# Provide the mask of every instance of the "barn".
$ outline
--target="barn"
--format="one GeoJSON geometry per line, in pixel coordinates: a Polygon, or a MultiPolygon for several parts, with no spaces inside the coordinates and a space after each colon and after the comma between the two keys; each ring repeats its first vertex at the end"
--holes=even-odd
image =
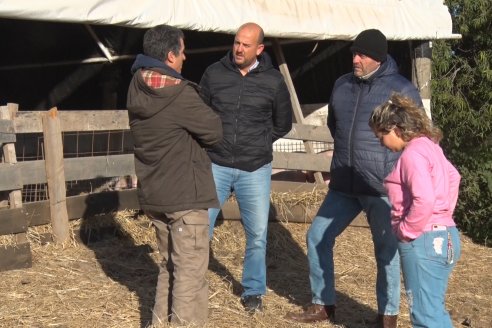
{"type": "Polygon", "coordinates": [[[185,1],[169,0],[115,1],[102,0],[72,1],[53,0],[47,1],[27,1],[4,0],[0,7],[0,29],[3,41],[3,48],[1,65],[0,98],[3,102],[17,102],[22,110],[38,110],[57,106],[64,109],[124,108],[127,87],[130,77],[129,68],[135,55],[141,51],[142,36],[146,29],[157,24],[169,24],[185,30],[188,58],[183,74],[192,81],[198,81],[205,68],[224,54],[230,48],[237,26],[248,21],[258,22],[264,28],[267,39],[267,51],[274,56],[273,41],[278,41],[290,73],[299,100],[301,104],[326,103],[334,80],[351,69],[350,54],[347,46],[362,29],[375,27],[384,32],[390,42],[389,52],[395,57],[405,75],[425,87],[427,81],[416,81],[420,78],[414,68],[418,59],[429,58],[430,40],[456,38],[460,36],[452,33],[451,15],[441,0],[371,0],[367,1],[319,0],[282,0],[260,1],[233,0],[225,3],[219,0],[185,1]]]}
{"type": "MultiPolygon", "coordinates": [[[[317,172],[313,183],[275,185],[280,196],[286,191],[310,192],[323,182],[320,173],[329,170],[329,158],[315,154],[321,150],[315,145],[329,143],[330,136],[325,126],[326,106],[335,79],[351,70],[350,43],[363,28],[379,28],[389,39],[389,51],[399,64],[402,74],[412,80],[419,89],[430,113],[430,73],[432,40],[460,38],[453,32],[451,14],[441,0],[45,0],[1,0],[0,5],[0,30],[3,44],[0,65],[0,142],[2,146],[0,169],[0,272],[0,287],[4,300],[0,306],[0,326],[65,327],[147,327],[154,295],[157,271],[155,252],[149,251],[148,228],[123,209],[138,209],[134,189],[108,190],[95,181],[133,174],[133,160],[127,137],[128,123],[125,106],[132,61],[141,50],[142,37],[147,28],[160,24],[174,25],[184,30],[188,51],[182,75],[197,83],[206,67],[221,57],[230,48],[237,27],[248,20],[260,23],[266,32],[266,51],[271,54],[289,85],[295,109],[296,126],[279,148],[300,144],[302,152],[289,154],[278,148],[274,160],[276,168],[317,172]],[[100,245],[87,243],[86,247],[60,247],[30,242],[28,232],[51,224],[53,235],[43,236],[49,241],[61,241],[67,219],[81,230],[90,223],[85,218],[117,211],[118,217],[100,215],[97,219],[119,223],[132,222],[131,228],[122,232],[117,242],[107,240],[100,245]],[[52,253],[52,262],[33,263],[33,254],[52,253]],[[90,188],[81,195],[74,188],[82,182],[90,188]]],[[[217,238],[222,242],[211,259],[210,327],[296,327],[278,316],[300,306],[309,298],[304,243],[305,225],[290,226],[278,224],[270,229],[268,263],[268,306],[264,317],[244,317],[236,295],[239,284],[237,269],[244,241],[236,228],[218,231],[217,238]]],[[[366,317],[374,314],[373,286],[374,274],[369,231],[350,230],[337,242],[344,256],[338,263],[337,278],[341,285],[341,316],[349,327],[367,327],[366,317]],[[357,257],[357,265],[345,259],[357,257]]],[[[469,242],[466,257],[470,262],[460,278],[450,282],[451,298],[456,315],[455,326],[460,324],[486,327],[490,320],[484,295],[469,272],[482,272],[483,259],[490,255],[485,248],[472,248],[469,242]]],[[[306,208],[321,196],[315,192],[306,200],[297,197],[290,208],[274,207],[275,215],[308,221],[311,214],[306,208]]],[[[224,209],[224,218],[238,218],[232,205],[224,209]]],[[[402,318],[402,324],[409,323],[408,318],[402,318]]]]}
{"type": "MultiPolygon", "coordinates": [[[[301,154],[277,151],[274,158],[274,167],[280,169],[313,171],[315,183],[324,184],[321,172],[329,170],[329,158],[315,153],[326,150],[330,137],[324,125],[327,101],[336,78],[351,70],[350,43],[363,28],[379,28],[389,39],[389,51],[399,64],[401,72],[416,84],[430,113],[430,76],[432,40],[459,38],[453,33],[451,15],[441,0],[268,0],[195,0],[191,1],[169,0],[78,0],[68,1],[3,0],[0,6],[0,29],[3,45],[0,67],[0,99],[2,106],[2,123],[0,133],[4,155],[0,168],[0,194],[3,198],[0,213],[0,231],[2,235],[25,232],[29,226],[48,223],[54,209],[50,202],[58,203],[37,186],[47,183],[46,140],[39,136],[44,133],[43,112],[55,106],[60,110],[61,126],[58,131],[63,137],[62,157],[64,175],[56,184],[130,175],[134,169],[127,135],[128,125],[125,108],[127,87],[131,78],[130,67],[134,58],[141,50],[142,37],[147,28],[159,24],[168,24],[184,29],[188,51],[182,75],[198,83],[205,68],[220,58],[231,47],[234,34],[238,26],[247,21],[257,22],[265,29],[266,51],[270,53],[287,81],[293,102],[296,127],[288,137],[296,142],[279,142],[279,147],[299,145],[301,154]],[[46,198],[27,197],[44,193],[46,198]],[[33,193],[25,186],[35,186],[33,193]],[[321,148],[316,148],[316,142],[321,143],[321,148]]],[[[117,194],[118,204],[108,206],[115,195],[105,193],[100,201],[91,196],[91,207],[105,210],[133,206],[131,194],[117,194]]],[[[70,198],[69,190],[61,190],[60,197],[69,204],[62,210],[69,219],[81,217],[87,209],[88,197],[82,200],[83,207],[70,198]]]]}

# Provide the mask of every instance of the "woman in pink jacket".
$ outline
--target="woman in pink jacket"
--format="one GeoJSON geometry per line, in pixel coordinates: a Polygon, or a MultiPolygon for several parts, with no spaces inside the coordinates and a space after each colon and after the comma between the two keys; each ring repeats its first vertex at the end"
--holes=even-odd
{"type": "Polygon", "coordinates": [[[453,212],[456,205],[460,180],[460,174],[447,159],[438,143],[442,137],[441,131],[433,125],[423,109],[418,107],[413,101],[395,93],[387,102],[377,107],[370,118],[369,125],[385,147],[396,152],[402,151],[401,156],[384,182],[392,208],[391,213],[393,230],[399,240],[399,250],[406,292],[410,309],[410,316],[413,327],[453,327],[451,319],[445,308],[445,296],[449,276],[461,253],[459,232],[453,219],[453,212]]]}

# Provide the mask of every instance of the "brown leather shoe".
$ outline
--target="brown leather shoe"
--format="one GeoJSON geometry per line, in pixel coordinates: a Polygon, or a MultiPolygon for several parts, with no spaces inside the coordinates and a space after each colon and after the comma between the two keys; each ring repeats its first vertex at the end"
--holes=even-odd
{"type": "Polygon", "coordinates": [[[328,305],[310,304],[304,311],[300,313],[288,312],[285,317],[287,319],[298,322],[307,323],[312,323],[326,320],[334,323],[335,317],[335,305],[328,305]]]}
{"type": "Polygon", "coordinates": [[[377,327],[378,328],[397,328],[397,315],[386,315],[378,314],[377,327]]]}

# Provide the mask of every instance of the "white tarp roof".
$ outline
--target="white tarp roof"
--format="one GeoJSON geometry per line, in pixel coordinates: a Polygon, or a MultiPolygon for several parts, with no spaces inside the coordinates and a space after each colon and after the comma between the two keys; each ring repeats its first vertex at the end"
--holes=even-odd
{"type": "Polygon", "coordinates": [[[390,40],[441,39],[456,38],[460,35],[453,34],[450,14],[442,0],[0,0],[0,18],[69,22],[95,24],[117,25],[146,28],[161,24],[171,25],[184,29],[203,31],[221,32],[233,34],[242,23],[251,21],[259,23],[264,29],[266,36],[290,38],[351,40],[362,30],[368,28],[379,28],[390,40]]]}

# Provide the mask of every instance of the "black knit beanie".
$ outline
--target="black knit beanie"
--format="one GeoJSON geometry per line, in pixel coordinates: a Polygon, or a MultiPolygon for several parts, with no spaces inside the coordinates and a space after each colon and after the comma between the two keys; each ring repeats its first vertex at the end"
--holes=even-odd
{"type": "Polygon", "coordinates": [[[377,61],[384,62],[387,56],[387,40],[384,34],[380,31],[376,29],[368,29],[363,31],[357,36],[352,45],[350,49],[352,53],[357,52],[368,56],[377,61]]]}

